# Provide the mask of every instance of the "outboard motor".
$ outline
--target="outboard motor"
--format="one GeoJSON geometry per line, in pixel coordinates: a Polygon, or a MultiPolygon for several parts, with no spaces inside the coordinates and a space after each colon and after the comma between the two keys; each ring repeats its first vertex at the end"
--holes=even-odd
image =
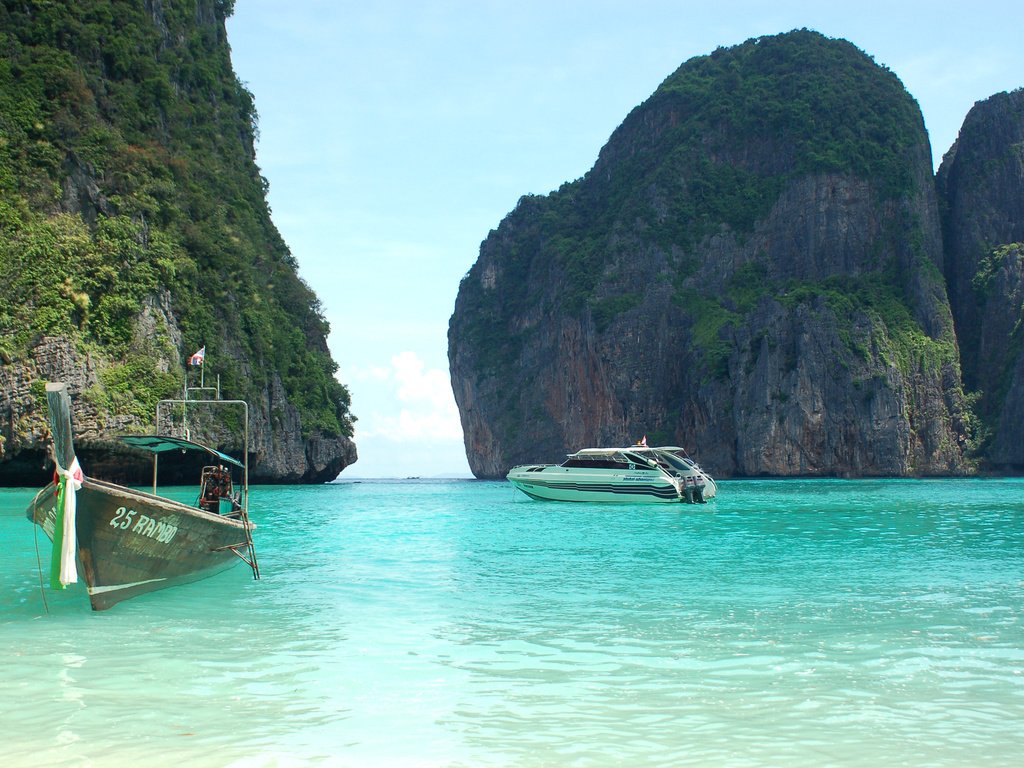
{"type": "Polygon", "coordinates": [[[683,478],[684,486],[684,491],[686,503],[692,504],[694,503],[695,489],[695,482],[693,476],[687,476],[683,478]]]}
{"type": "Polygon", "coordinates": [[[704,481],[703,476],[692,477],[694,484],[693,496],[695,500],[695,503],[706,503],[703,493],[706,484],[704,481]]]}

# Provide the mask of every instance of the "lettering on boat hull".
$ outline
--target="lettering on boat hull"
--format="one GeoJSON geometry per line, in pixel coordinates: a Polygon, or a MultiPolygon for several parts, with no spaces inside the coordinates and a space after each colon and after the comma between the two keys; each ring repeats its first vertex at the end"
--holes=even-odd
{"type": "Polygon", "coordinates": [[[134,509],[121,506],[116,510],[113,518],[110,522],[111,527],[123,530],[129,530],[133,533],[153,538],[162,543],[169,543],[177,533],[177,527],[150,517],[145,514],[140,514],[134,509]],[[138,514],[137,523],[132,524],[138,514]]]}

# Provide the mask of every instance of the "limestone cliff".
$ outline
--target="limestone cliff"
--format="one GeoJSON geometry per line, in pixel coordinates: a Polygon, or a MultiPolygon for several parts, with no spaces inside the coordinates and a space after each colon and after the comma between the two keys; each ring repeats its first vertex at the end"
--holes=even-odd
{"type": "Polygon", "coordinates": [[[987,430],[982,446],[983,456],[994,469],[1018,471],[1024,468],[1024,445],[1020,438],[1024,417],[1024,353],[1021,325],[1024,296],[1024,89],[1000,94],[974,105],[964,122],[956,142],[944,157],[937,178],[943,213],[947,282],[961,350],[965,388],[980,395],[977,410],[987,430]]]}
{"type": "Polygon", "coordinates": [[[207,383],[220,379],[225,397],[250,401],[251,477],[255,482],[323,482],[356,459],[348,392],[339,382],[325,341],[328,328],[314,292],[298,277],[296,264],[271,220],[254,151],[256,115],[252,97],[233,74],[224,23],[233,6],[229,0],[162,1],[81,0],[74,3],[28,3],[0,0],[0,485],[38,484],[45,476],[44,381],[66,380],[72,394],[77,444],[85,471],[137,482],[148,473],[148,462],[118,450],[110,440],[118,432],[152,430],[156,400],[180,395],[188,355],[205,345],[207,383]]]}
{"type": "Polygon", "coordinates": [[[449,330],[449,359],[471,468],[478,477],[500,477],[515,463],[556,460],[573,448],[634,442],[684,445],[716,476],[901,476],[963,473],[966,420],[955,337],[941,272],[942,244],[927,138],[918,107],[895,76],[846,42],[801,31],[755,40],[686,62],[616,129],[588,174],[545,197],[525,197],[481,246],[479,258],[461,284],[449,330]]]}

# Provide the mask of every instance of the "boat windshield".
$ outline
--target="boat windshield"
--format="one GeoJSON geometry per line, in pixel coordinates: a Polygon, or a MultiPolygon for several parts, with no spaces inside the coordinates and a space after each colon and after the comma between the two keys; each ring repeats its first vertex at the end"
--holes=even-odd
{"type": "Polygon", "coordinates": [[[643,468],[649,468],[657,462],[645,456],[631,452],[623,453],[625,460],[631,463],[640,465],[643,468]]]}
{"type": "Polygon", "coordinates": [[[677,470],[687,472],[693,470],[694,466],[693,462],[688,459],[667,451],[659,452],[659,458],[665,461],[677,470]]]}
{"type": "Polygon", "coordinates": [[[595,453],[581,452],[569,456],[560,466],[570,468],[630,470],[639,469],[651,469],[654,462],[650,459],[637,453],[620,451],[595,453]]]}
{"type": "Polygon", "coordinates": [[[606,454],[597,455],[579,454],[572,454],[561,465],[562,467],[573,468],[600,469],[623,469],[627,467],[627,463],[620,453],[612,455],[606,454]]]}

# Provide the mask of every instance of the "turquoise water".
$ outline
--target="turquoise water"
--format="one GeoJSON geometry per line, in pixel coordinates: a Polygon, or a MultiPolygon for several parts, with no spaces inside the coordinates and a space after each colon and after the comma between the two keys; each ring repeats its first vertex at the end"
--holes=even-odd
{"type": "Polygon", "coordinates": [[[252,504],[264,580],[255,583],[243,566],[200,583],[145,596],[96,615],[81,588],[47,594],[48,614],[40,594],[35,541],[46,569],[49,542],[22,517],[31,492],[0,490],[0,748],[4,766],[905,766],[1020,766],[1024,731],[1024,480],[941,480],[933,481],[730,481],[709,506],[570,505],[529,501],[505,484],[469,481],[377,482],[255,489],[252,504]]]}

